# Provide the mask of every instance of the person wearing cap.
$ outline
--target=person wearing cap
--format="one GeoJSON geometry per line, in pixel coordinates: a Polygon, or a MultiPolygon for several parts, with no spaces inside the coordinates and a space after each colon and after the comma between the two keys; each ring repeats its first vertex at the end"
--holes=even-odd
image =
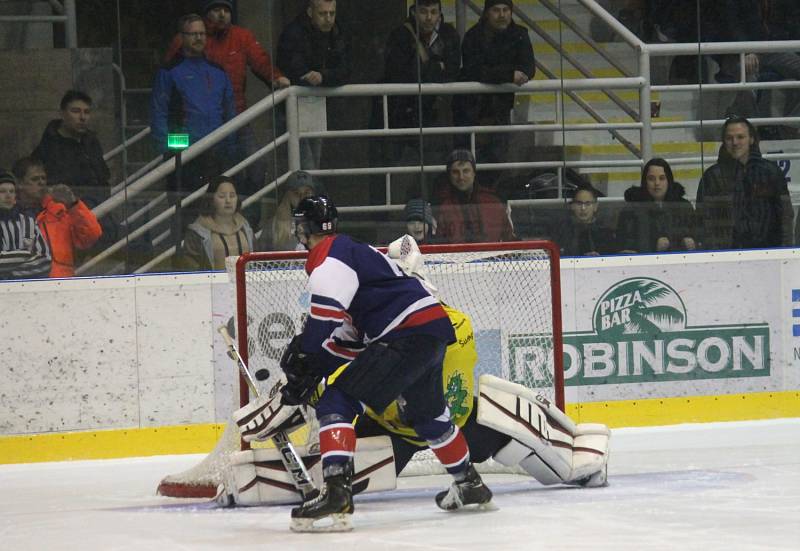
{"type": "Polygon", "coordinates": [[[99,240],[103,233],[102,227],[94,214],[84,202],[78,198],[71,188],[64,184],[57,184],[48,189],[47,176],[43,162],[33,157],[23,157],[15,162],[12,170],[17,180],[17,198],[19,208],[26,214],[34,218],[51,251],[52,260],[49,277],[56,278],[74,277],[75,273],[76,250],[89,250],[99,240]]]}
{"type": "Polygon", "coordinates": [[[422,244],[429,243],[432,237],[436,232],[436,222],[433,217],[431,205],[422,198],[415,198],[408,201],[405,207],[406,225],[406,230],[408,234],[412,236],[417,243],[422,244]]]}
{"type": "Polygon", "coordinates": [[[476,164],[474,155],[468,150],[456,149],[447,157],[446,174],[447,182],[438,188],[437,233],[440,240],[450,243],[465,243],[494,242],[516,240],[506,205],[491,191],[476,184],[476,164]]]}
{"type": "Polygon", "coordinates": [[[261,232],[256,245],[257,250],[266,251],[304,250],[302,245],[298,242],[293,231],[292,213],[303,198],[318,195],[323,195],[327,192],[322,184],[314,180],[307,171],[294,171],[287,179],[285,185],[285,191],[273,214],[266,208],[262,209],[261,220],[261,232]]]}
{"type": "MultiPolygon", "coordinates": [[[[486,0],[479,22],[467,31],[462,42],[462,65],[460,80],[496,84],[512,83],[520,86],[532,79],[535,73],[534,53],[527,28],[517,24],[512,17],[513,0],[486,0]]],[[[460,126],[483,125],[506,125],[510,123],[510,113],[514,105],[514,93],[465,95],[456,96],[453,107],[455,123],[460,126]]],[[[504,158],[508,143],[507,135],[501,134],[490,134],[487,145],[480,139],[479,157],[482,161],[501,162],[504,158]]],[[[461,141],[469,136],[460,136],[461,141]]]]}
{"type": "Polygon", "coordinates": [[[49,248],[36,223],[34,218],[24,213],[16,203],[16,180],[12,173],[0,168],[0,280],[45,278],[49,275],[51,260],[49,248]]]}
{"type": "MultiPolygon", "coordinates": [[[[455,28],[444,21],[440,0],[418,0],[409,10],[409,16],[403,25],[393,30],[388,38],[385,51],[385,71],[382,83],[436,83],[453,82],[457,80],[461,63],[460,38],[455,28]]],[[[393,128],[416,127],[421,123],[417,96],[397,96],[389,98],[389,126],[393,128]]],[[[437,117],[437,96],[427,95],[422,97],[422,125],[431,126],[437,117]]]]}

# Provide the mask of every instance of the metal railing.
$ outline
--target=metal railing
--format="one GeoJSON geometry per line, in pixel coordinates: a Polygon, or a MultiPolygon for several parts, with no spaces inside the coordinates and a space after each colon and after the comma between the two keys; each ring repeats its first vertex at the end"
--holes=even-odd
{"type": "MultiPolygon", "coordinates": [[[[653,121],[651,111],[651,91],[662,92],[799,88],[800,81],[748,83],[742,70],[740,83],[725,84],[651,85],[651,61],[653,57],[679,55],[737,54],[741,57],[750,52],[800,51],[800,41],[762,43],[646,44],[624,26],[593,0],[577,0],[595,16],[606,22],[637,55],[638,67],[630,76],[611,78],[559,79],[551,72],[545,74],[553,80],[530,82],[522,86],[482,84],[478,83],[351,85],[333,88],[290,87],[270,95],[184,151],[182,160],[189,162],[234,132],[283,103],[287,114],[286,132],[225,174],[231,176],[283,144],[287,147],[288,172],[280,175],[244,202],[245,206],[255,202],[284,182],[289,172],[300,168],[300,140],[310,138],[334,139],[403,136],[424,136],[469,133],[473,151],[477,134],[586,131],[609,131],[634,154],[632,159],[599,160],[566,160],[496,163],[480,163],[479,168],[487,171],[552,168],[559,171],[568,168],[636,168],[653,156],[653,131],[663,129],[722,125],[722,120],[653,121]],[[519,93],[553,92],[570,97],[594,119],[593,123],[514,124],[500,127],[474,126],[462,127],[388,128],[388,97],[407,95],[439,95],[519,93]],[[305,96],[342,97],[380,96],[384,115],[384,128],[301,132],[298,126],[298,99],[305,96]],[[611,123],[598,118],[576,92],[590,90],[612,91],[621,89],[637,90],[639,109],[631,122],[611,123]],[[636,131],[639,136],[639,147],[629,143],[620,131],[636,131]]],[[[94,210],[99,217],[105,216],[124,202],[146,190],[173,172],[175,168],[174,158],[162,162],[154,161],[154,170],[142,169],[114,188],[114,195],[94,210]]],[[[385,175],[390,183],[392,175],[442,172],[445,167],[414,165],[308,170],[315,176],[346,176],[385,175]]],[[[98,262],[117,251],[130,239],[134,239],[171,216],[176,208],[170,207],[78,269],[78,273],[84,273],[98,262]]],[[[800,123],[800,116],[752,119],[754,123],[800,123]]],[[[671,163],[679,165],[703,164],[702,147],[700,157],[681,157],[666,159],[671,163]]],[[[171,255],[174,247],[136,271],[145,271],[171,255]]],[[[204,194],[205,186],[182,200],[182,206],[189,205],[204,194]]],[[[463,22],[466,8],[476,7],[469,0],[455,4],[463,22]]],[[[151,206],[145,206],[129,216],[126,223],[140,218],[151,206]]],[[[398,209],[402,206],[388,204],[362,208],[372,210],[385,208],[398,209]]],[[[541,3],[559,15],[563,15],[547,0],[541,3]]],[[[781,154],[780,158],[800,158],[800,153],[781,154]]],[[[163,194],[150,202],[154,205],[164,200],[163,194]]],[[[144,138],[146,129],[130,140],[144,138]]],[[[624,68],[604,57],[620,71],[624,68]]]]}
{"type": "Polygon", "coordinates": [[[65,44],[67,48],[78,48],[76,13],[76,4],[75,0],[63,0],[63,4],[55,0],[50,0],[50,4],[58,15],[10,15],[0,16],[0,23],[42,23],[65,24],[65,44]]]}

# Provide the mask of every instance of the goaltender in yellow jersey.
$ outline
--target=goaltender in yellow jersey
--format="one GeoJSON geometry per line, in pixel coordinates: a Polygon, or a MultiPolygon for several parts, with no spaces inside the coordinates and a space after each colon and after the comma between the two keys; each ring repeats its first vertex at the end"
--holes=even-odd
{"type": "MultiPolygon", "coordinates": [[[[462,428],[473,410],[474,396],[474,367],[477,361],[477,355],[473,330],[469,317],[465,313],[441,303],[449,317],[456,334],[456,341],[447,348],[443,365],[443,383],[445,397],[453,423],[462,428]]],[[[398,402],[394,400],[380,416],[368,407],[365,413],[387,431],[403,438],[409,442],[426,448],[427,442],[419,438],[414,430],[403,421],[398,402]]],[[[343,365],[327,378],[325,385],[330,385],[347,367],[349,363],[343,365]]],[[[311,400],[313,406],[324,389],[322,383],[311,400]]]]}

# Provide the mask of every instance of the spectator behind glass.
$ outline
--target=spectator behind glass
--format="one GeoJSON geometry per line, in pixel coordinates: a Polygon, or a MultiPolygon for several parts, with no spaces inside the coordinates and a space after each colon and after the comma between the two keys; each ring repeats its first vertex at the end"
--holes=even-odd
{"type": "Polygon", "coordinates": [[[423,199],[419,198],[415,198],[408,201],[404,208],[406,219],[406,233],[412,236],[418,244],[429,244],[436,232],[437,223],[433,217],[431,205],[423,199]]]}
{"type": "Polygon", "coordinates": [[[763,248],[792,245],[792,233],[793,211],[786,181],[782,171],[775,162],[764,159],[760,152],[757,131],[750,121],[740,116],[727,119],[722,130],[723,143],[720,148],[717,163],[708,168],[704,173],[698,187],[696,205],[698,216],[703,224],[701,247],[710,250],[727,249],[763,248]]]}
{"type": "Polygon", "coordinates": [[[241,202],[233,182],[229,177],[219,176],[212,179],[200,205],[199,215],[195,221],[188,226],[185,237],[182,262],[182,268],[189,270],[225,270],[225,259],[229,256],[236,256],[253,251],[254,238],[252,229],[246,219],[240,214],[241,202]]]}
{"type": "MultiPolygon", "coordinates": [[[[151,100],[151,119],[152,137],[161,151],[168,154],[167,135],[171,132],[183,131],[189,134],[190,143],[194,144],[235,116],[234,96],[231,81],[221,67],[208,61],[205,56],[205,48],[207,37],[204,20],[198,14],[189,14],[180,18],[178,26],[182,40],[181,51],[171,63],[159,69],[155,78],[151,100]]],[[[230,138],[223,142],[227,150],[223,153],[232,153],[232,142],[230,138]]],[[[192,161],[186,168],[193,166],[196,161],[192,161]]]]}
{"type": "Polygon", "coordinates": [[[598,221],[598,215],[599,205],[598,200],[600,193],[592,185],[585,184],[578,187],[570,203],[565,217],[551,231],[552,238],[560,247],[563,256],[598,256],[616,251],[613,232],[598,221]]]}
{"type": "Polygon", "coordinates": [[[31,156],[42,160],[51,182],[68,185],[82,196],[92,208],[109,197],[110,191],[109,183],[110,171],[103,158],[103,151],[96,135],[89,127],[92,114],[92,99],[86,93],[76,90],[68,90],[60,101],[60,118],[49,122],[39,143],[31,156]]]}
{"type": "Polygon", "coordinates": [[[45,240],[41,234],[34,218],[23,213],[16,204],[16,196],[15,179],[12,174],[0,168],[0,280],[46,278],[50,270],[50,256],[49,249],[45,240]]]}
{"type": "MultiPolygon", "coordinates": [[[[198,14],[189,14],[180,18],[178,26],[182,39],[181,54],[157,72],[151,97],[151,121],[152,137],[165,158],[173,154],[167,147],[167,137],[169,133],[187,133],[192,145],[215,130],[236,115],[231,81],[221,67],[208,61],[204,54],[207,37],[203,19],[198,14]]],[[[183,166],[181,180],[177,179],[174,173],[167,178],[168,199],[171,205],[177,205],[185,195],[201,187],[207,175],[221,173],[224,169],[224,159],[236,159],[235,138],[231,135],[183,166]]],[[[180,243],[186,223],[197,214],[197,207],[193,204],[183,208],[182,216],[173,218],[171,231],[175,244],[180,243]]]]}
{"type": "Polygon", "coordinates": [[[446,167],[446,180],[438,188],[437,233],[442,241],[452,243],[491,242],[516,240],[506,207],[494,193],[476,184],[476,165],[474,155],[468,150],[454,150],[448,157],[446,167]]]}
{"type": "Polygon", "coordinates": [[[267,211],[262,212],[261,234],[258,240],[258,250],[263,251],[277,251],[306,250],[297,240],[294,233],[292,212],[303,198],[318,195],[325,195],[326,191],[321,183],[314,181],[309,173],[304,171],[295,171],[290,175],[285,184],[285,191],[272,217],[267,211]]]}
{"type": "MultiPolygon", "coordinates": [[[[309,0],[305,12],[300,14],[284,28],[279,38],[277,53],[277,64],[293,85],[330,87],[348,84],[351,75],[350,36],[342,30],[336,20],[336,0],[309,0]]],[[[314,139],[301,140],[301,162],[303,168],[319,168],[322,151],[322,140],[314,139]]]]}
{"type": "Polygon", "coordinates": [[[696,249],[694,208],[685,197],[685,189],[680,183],[675,182],[670,165],[663,158],[653,158],[644,166],[640,184],[625,191],[625,199],[629,206],[620,214],[617,227],[617,241],[623,253],[635,253],[658,252],[696,249]]]}
{"type": "Polygon", "coordinates": [[[94,214],[72,191],[70,187],[63,184],[57,184],[48,191],[46,173],[42,161],[31,157],[20,158],[14,165],[13,171],[17,179],[17,188],[20,209],[36,220],[40,231],[48,243],[52,258],[50,277],[73,277],[75,273],[76,250],[89,250],[102,235],[102,228],[94,214]]]}
{"type": "MultiPolygon", "coordinates": [[[[207,59],[223,68],[231,82],[235,99],[237,114],[247,109],[246,94],[248,66],[252,73],[271,88],[283,88],[289,85],[289,80],[272,64],[272,60],[253,34],[246,28],[232,24],[233,3],[228,0],[208,0],[203,3],[203,12],[207,33],[204,53],[207,59]]],[[[262,159],[253,162],[246,170],[246,177],[240,185],[240,195],[248,196],[257,191],[263,183],[267,163],[262,159]]],[[[237,132],[237,158],[242,159],[254,153],[258,150],[255,134],[251,125],[246,125],[237,132]]],[[[178,33],[173,39],[165,56],[165,62],[169,63],[180,54],[184,38],[178,33]]]]}
{"type": "MultiPolygon", "coordinates": [[[[458,77],[461,59],[460,39],[454,27],[443,20],[440,0],[419,0],[409,8],[409,16],[404,24],[391,32],[386,44],[384,77],[382,81],[386,83],[433,83],[454,82],[458,77]]],[[[389,98],[389,126],[395,128],[419,126],[420,120],[417,96],[396,96],[389,98]]],[[[424,127],[434,125],[439,116],[439,108],[443,98],[437,96],[427,95],[422,97],[422,119],[424,127]]]]}
{"type": "MultiPolygon", "coordinates": [[[[512,83],[520,86],[527,83],[535,74],[534,52],[527,29],[515,23],[512,16],[513,4],[511,0],[486,0],[482,16],[478,23],[467,31],[462,42],[462,66],[460,80],[493,84],[512,83]]],[[[460,126],[483,125],[507,125],[510,121],[510,113],[514,105],[514,94],[457,95],[453,100],[454,122],[460,126]]],[[[509,140],[507,134],[479,134],[478,156],[482,162],[501,162],[505,160],[509,140]]],[[[469,135],[458,135],[457,146],[466,147],[469,139],[469,135]]]]}

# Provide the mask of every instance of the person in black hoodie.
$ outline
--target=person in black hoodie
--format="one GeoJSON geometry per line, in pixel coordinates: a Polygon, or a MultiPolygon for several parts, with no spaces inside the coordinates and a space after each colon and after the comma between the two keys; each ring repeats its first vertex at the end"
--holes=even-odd
{"type": "Polygon", "coordinates": [[[696,205],[698,216],[704,225],[700,240],[704,249],[730,249],[765,248],[792,245],[793,211],[786,180],[782,171],[775,162],[763,158],[760,151],[756,128],[745,117],[731,117],[725,121],[722,132],[723,143],[719,150],[718,162],[707,169],[704,173],[698,187],[696,205]]]}
{"type": "Polygon", "coordinates": [[[680,183],[675,182],[672,170],[668,162],[661,158],[653,158],[643,167],[640,185],[629,188],[625,193],[625,201],[630,205],[620,213],[617,228],[617,240],[623,253],[637,253],[685,250],[694,250],[698,247],[695,235],[695,213],[691,203],[684,197],[685,189],[680,183]]]}
{"type": "Polygon", "coordinates": [[[69,90],[63,96],[60,103],[61,117],[52,121],[47,125],[40,142],[31,156],[43,161],[49,180],[55,184],[65,184],[74,189],[91,208],[108,198],[110,190],[109,186],[110,172],[103,158],[103,150],[95,133],[89,129],[92,107],[92,98],[85,93],[77,90],[69,90]]]}
{"type": "MultiPolygon", "coordinates": [[[[519,86],[526,84],[535,74],[534,53],[527,28],[517,24],[512,18],[513,0],[486,0],[482,17],[465,35],[462,44],[462,60],[461,81],[474,81],[491,84],[513,83],[519,86]]],[[[467,95],[456,96],[453,102],[454,121],[459,126],[482,125],[507,125],[510,121],[510,113],[514,103],[514,93],[467,95]]],[[[479,162],[499,162],[504,160],[508,142],[506,134],[491,134],[487,145],[480,141],[478,155],[479,162]]],[[[465,148],[470,137],[462,134],[456,144],[457,148],[465,148]]]]}

